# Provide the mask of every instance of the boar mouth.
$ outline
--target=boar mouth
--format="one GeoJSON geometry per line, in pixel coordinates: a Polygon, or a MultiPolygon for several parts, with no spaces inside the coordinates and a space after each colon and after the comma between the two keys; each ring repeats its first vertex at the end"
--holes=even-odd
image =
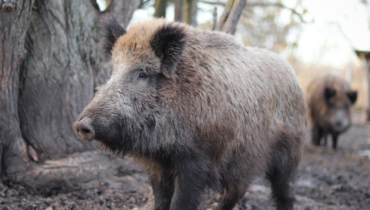
{"type": "Polygon", "coordinates": [[[86,118],[86,117],[81,120],[74,123],[74,126],[76,131],[79,138],[86,141],[91,141],[93,140],[95,136],[95,132],[92,125],[91,126],[91,122],[90,118],[86,118]]]}

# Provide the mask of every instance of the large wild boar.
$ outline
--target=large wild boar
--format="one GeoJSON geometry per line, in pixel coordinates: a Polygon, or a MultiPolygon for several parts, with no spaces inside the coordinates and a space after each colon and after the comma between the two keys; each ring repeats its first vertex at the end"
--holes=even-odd
{"type": "Polygon", "coordinates": [[[307,92],[307,99],[310,113],[312,133],[312,144],[319,146],[323,138],[325,147],[327,143],[327,136],[330,134],[332,138],[332,145],[333,149],[337,149],[338,136],[347,130],[351,125],[351,106],[357,101],[357,92],[350,89],[350,84],[345,79],[338,75],[333,73],[330,73],[314,79],[309,86],[307,92]]]}
{"type": "Polygon", "coordinates": [[[94,139],[113,152],[131,156],[142,165],[149,175],[154,194],[155,210],[194,210],[200,208],[201,198],[206,189],[215,189],[221,191],[222,197],[217,209],[230,210],[244,194],[253,178],[258,175],[266,175],[272,185],[272,196],[276,203],[278,209],[293,209],[294,194],[293,184],[302,152],[302,147],[305,136],[307,107],[303,92],[290,65],[275,54],[265,50],[243,46],[237,43],[232,36],[218,32],[209,32],[195,29],[180,23],[169,23],[162,19],[158,19],[133,25],[128,32],[120,26],[114,18],[110,17],[103,21],[105,38],[102,44],[105,57],[113,66],[113,72],[109,81],[98,89],[93,100],[84,110],[79,119],[74,125],[80,138],[89,141],[94,139]]]}

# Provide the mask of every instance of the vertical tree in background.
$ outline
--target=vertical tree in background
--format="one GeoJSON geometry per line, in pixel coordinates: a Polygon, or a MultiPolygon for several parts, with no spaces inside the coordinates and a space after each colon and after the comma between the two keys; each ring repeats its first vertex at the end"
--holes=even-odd
{"type": "MultiPolygon", "coordinates": [[[[364,62],[365,70],[367,77],[367,81],[366,79],[367,85],[367,98],[366,105],[365,105],[363,113],[364,117],[363,117],[366,122],[369,122],[370,120],[370,46],[367,46],[368,50],[367,51],[359,50],[355,50],[356,53],[359,58],[364,62]]],[[[367,8],[370,9],[370,1],[368,0],[362,0],[362,2],[367,8]]],[[[368,11],[368,29],[370,32],[370,10],[369,10],[368,11]]]]}
{"type": "Polygon", "coordinates": [[[185,1],[187,0],[176,0],[174,1],[175,5],[175,14],[174,21],[181,22],[185,21],[184,20],[184,9],[185,1]]]}
{"type": "Polygon", "coordinates": [[[160,18],[161,17],[166,17],[167,0],[156,0],[154,5],[155,9],[154,17],[160,18]]]}
{"type": "Polygon", "coordinates": [[[186,23],[194,27],[198,26],[197,25],[197,6],[198,0],[186,0],[185,7],[185,14],[184,19],[185,17],[185,23],[186,23]]]}

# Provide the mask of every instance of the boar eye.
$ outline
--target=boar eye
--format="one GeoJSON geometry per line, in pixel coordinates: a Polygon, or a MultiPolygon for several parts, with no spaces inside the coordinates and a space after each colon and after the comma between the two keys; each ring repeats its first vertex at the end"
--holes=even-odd
{"type": "Polygon", "coordinates": [[[145,79],[149,76],[145,73],[140,73],[138,78],[141,79],[145,79]]]}

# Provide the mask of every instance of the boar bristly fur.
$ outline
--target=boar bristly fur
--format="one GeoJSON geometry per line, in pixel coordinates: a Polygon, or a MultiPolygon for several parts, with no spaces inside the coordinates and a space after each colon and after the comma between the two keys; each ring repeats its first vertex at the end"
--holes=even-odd
{"type": "Polygon", "coordinates": [[[324,139],[324,144],[326,147],[328,134],[332,136],[332,145],[333,149],[337,149],[337,143],[339,135],[347,131],[351,125],[351,106],[357,101],[357,92],[350,89],[350,84],[343,78],[339,74],[329,73],[328,74],[319,76],[320,77],[314,79],[309,86],[307,92],[307,98],[311,121],[312,135],[312,143],[318,146],[321,144],[321,140],[324,139]]]}
{"type": "MultiPolygon", "coordinates": [[[[256,48],[245,47],[237,43],[232,36],[218,32],[209,32],[196,29],[181,23],[169,23],[162,19],[156,19],[151,21],[135,24],[112,45],[109,41],[102,45],[107,47],[107,58],[111,54],[112,75],[108,82],[99,88],[93,100],[84,110],[75,126],[79,136],[85,140],[97,140],[106,148],[116,153],[132,156],[148,172],[154,193],[156,210],[188,210],[199,209],[202,196],[207,188],[220,190],[222,197],[217,209],[224,210],[232,209],[238,200],[243,196],[254,177],[263,174],[271,181],[272,195],[277,205],[277,209],[293,209],[294,194],[293,183],[302,152],[303,143],[305,136],[307,108],[303,92],[291,66],[277,55],[268,51],[256,48]]],[[[120,26],[114,21],[105,26],[116,28],[120,26]]]]}

